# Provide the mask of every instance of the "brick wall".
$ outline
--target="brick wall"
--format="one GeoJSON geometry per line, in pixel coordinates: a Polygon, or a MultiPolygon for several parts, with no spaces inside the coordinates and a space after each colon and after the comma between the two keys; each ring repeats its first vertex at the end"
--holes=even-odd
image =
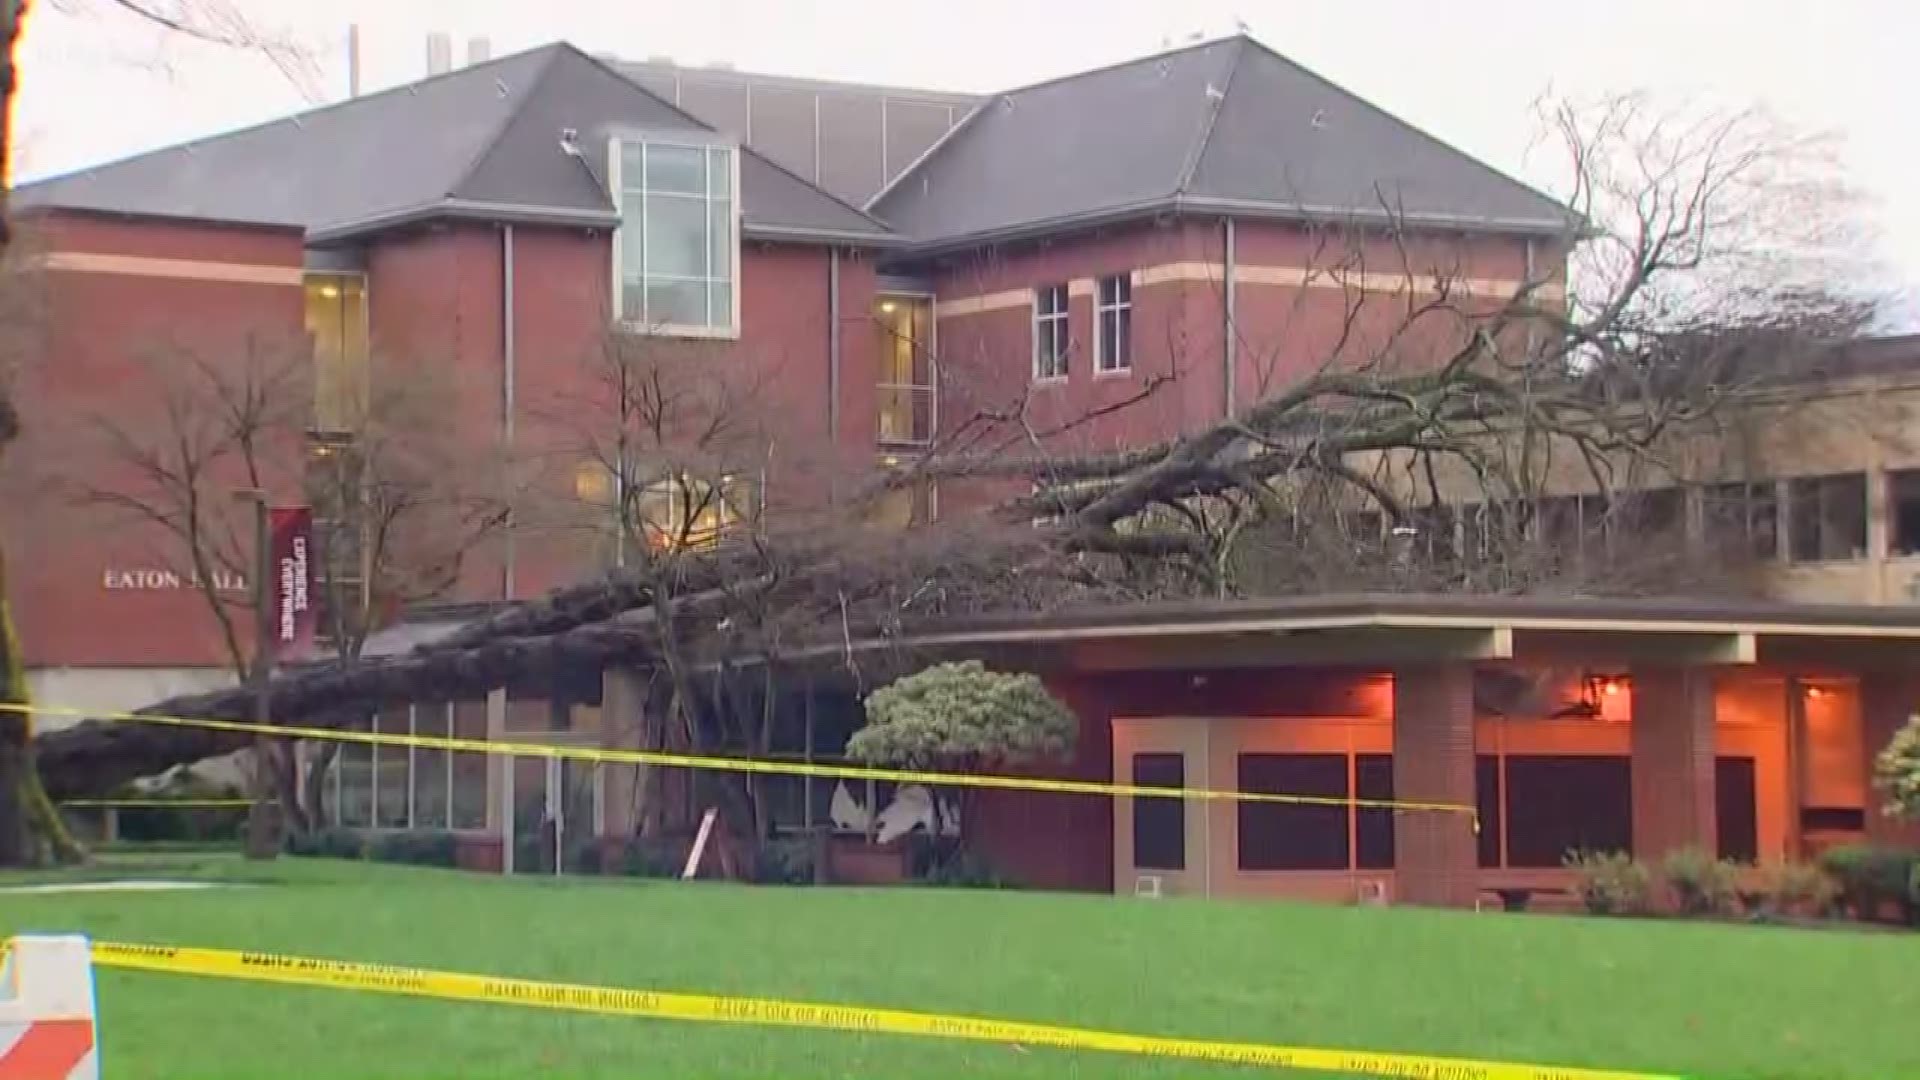
{"type": "Polygon", "coordinates": [[[1715,783],[1715,709],[1712,673],[1706,669],[1643,667],[1634,669],[1631,731],[1633,830],[1634,855],[1654,863],[1676,849],[1692,847],[1711,853],[1717,850],[1715,783]]]}
{"type": "MultiPolygon", "coordinates": [[[[1396,800],[1470,806],[1475,805],[1474,713],[1472,668],[1465,664],[1397,669],[1393,683],[1394,720],[1393,739],[1394,796],[1396,800]]],[[[1396,900],[1404,903],[1464,907],[1474,903],[1478,874],[1472,819],[1466,814],[1442,812],[1402,812],[1395,815],[1396,900]]]]}

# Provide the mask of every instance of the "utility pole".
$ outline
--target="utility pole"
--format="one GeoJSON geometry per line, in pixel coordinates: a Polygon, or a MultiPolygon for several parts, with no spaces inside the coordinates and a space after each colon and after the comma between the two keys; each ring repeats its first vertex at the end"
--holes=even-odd
{"type": "MultiPolygon", "coordinates": [[[[254,560],[252,592],[256,635],[253,657],[247,673],[253,690],[254,722],[259,727],[271,723],[270,684],[275,643],[272,578],[273,560],[270,515],[266,493],[259,489],[244,489],[234,493],[235,500],[251,504],[254,515],[254,560]]],[[[257,733],[253,740],[255,797],[246,824],[245,854],[248,859],[269,860],[277,857],[281,842],[279,823],[283,810],[275,801],[277,789],[269,736],[257,733]]]]}

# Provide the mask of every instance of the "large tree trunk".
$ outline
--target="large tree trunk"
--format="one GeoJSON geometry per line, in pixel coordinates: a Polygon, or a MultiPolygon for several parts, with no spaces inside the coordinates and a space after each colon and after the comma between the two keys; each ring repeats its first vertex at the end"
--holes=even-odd
{"type": "MultiPolygon", "coordinates": [[[[67,862],[83,860],[86,851],[73,839],[39,781],[34,758],[31,715],[25,712],[0,712],[0,866],[36,863],[41,845],[58,861],[67,862]]],[[[6,556],[0,550],[0,666],[0,704],[30,705],[21,645],[7,600],[6,556]]]]}

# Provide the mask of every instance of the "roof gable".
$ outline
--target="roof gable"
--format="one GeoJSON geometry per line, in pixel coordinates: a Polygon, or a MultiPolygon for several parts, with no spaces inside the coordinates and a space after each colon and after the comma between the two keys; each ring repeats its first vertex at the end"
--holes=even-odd
{"type": "Polygon", "coordinates": [[[915,243],[992,236],[1034,224],[1068,221],[1103,212],[1123,211],[1163,202],[1172,195],[1201,144],[1215,92],[1225,84],[1239,41],[1229,38],[999,94],[986,101],[916,166],[883,192],[870,209],[915,243]]]}
{"type": "MultiPolygon", "coordinates": [[[[604,186],[604,141],[611,130],[713,132],[710,127],[571,45],[558,43],[277,121],[21,187],[14,193],[19,207],[51,207],[304,228],[313,243],[333,242],[408,220],[448,216],[611,224],[616,213],[604,186]],[[563,129],[578,131],[582,155],[570,154],[561,146],[563,129]]],[[[884,244],[891,235],[874,219],[743,148],[741,158],[743,231],[749,236],[884,244]]]]}
{"type": "Polygon", "coordinates": [[[51,207],[319,229],[443,199],[525,100],[553,52],[537,49],[249,128],[143,154],[20,187],[13,193],[18,207],[51,207]]]}
{"type": "Polygon", "coordinates": [[[1191,198],[1249,202],[1296,209],[1302,214],[1366,217],[1391,212],[1409,220],[1555,230],[1569,226],[1569,212],[1561,204],[1332,83],[1246,37],[1203,150],[1181,192],[1191,198]]]}
{"type": "Polygon", "coordinates": [[[1567,208],[1242,35],[1206,43],[1002,94],[990,100],[873,203],[872,210],[925,251],[1035,235],[1142,214],[1189,211],[1297,218],[1370,218],[1392,213],[1410,222],[1501,231],[1559,232],[1572,222],[1567,208]]]}

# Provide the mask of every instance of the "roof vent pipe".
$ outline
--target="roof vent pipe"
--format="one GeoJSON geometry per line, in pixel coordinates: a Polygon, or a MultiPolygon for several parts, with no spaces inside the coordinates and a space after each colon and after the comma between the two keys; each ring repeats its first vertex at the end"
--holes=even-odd
{"type": "Polygon", "coordinates": [[[452,45],[450,35],[444,32],[433,32],[428,35],[426,41],[426,57],[427,75],[432,76],[444,74],[451,70],[452,62],[452,45]]]}
{"type": "Polygon", "coordinates": [[[467,51],[466,64],[471,66],[487,62],[492,58],[490,38],[483,36],[469,38],[467,44],[467,51]]]}

